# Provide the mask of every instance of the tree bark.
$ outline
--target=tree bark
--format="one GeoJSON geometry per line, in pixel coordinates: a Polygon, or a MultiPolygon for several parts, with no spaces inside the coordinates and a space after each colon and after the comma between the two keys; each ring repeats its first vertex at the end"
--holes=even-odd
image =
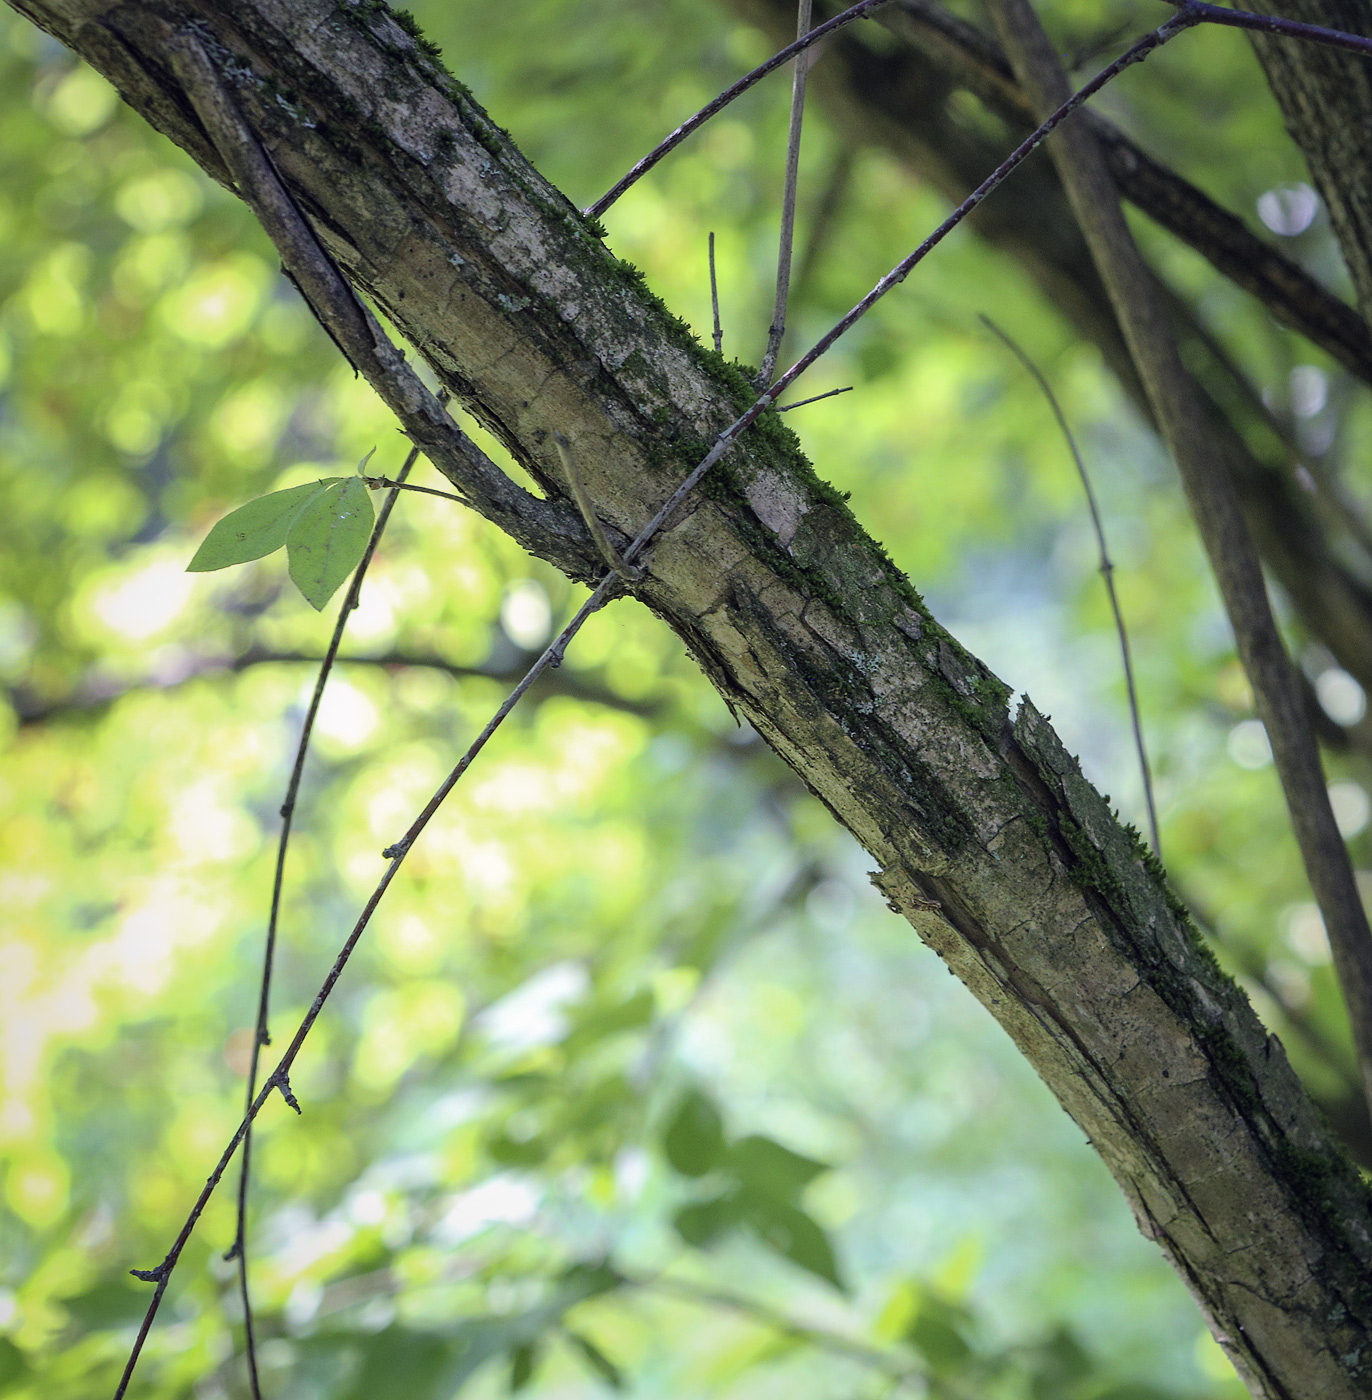
{"type": "MultiPolygon", "coordinates": [[[[1372,164],[1367,157],[1372,145],[1372,62],[1358,55],[1317,45],[1283,43],[1268,35],[1249,34],[1292,136],[1304,154],[1314,182],[1325,203],[1366,321],[1372,317],[1372,164]]],[[[1264,12],[1362,35],[1372,35],[1372,14],[1365,0],[1278,0],[1264,12]]]]}
{"type": "MultiPolygon", "coordinates": [[[[938,625],[911,586],[802,457],[793,436],[770,414],[732,450],[649,554],[636,595],[676,631],[729,704],[747,718],[875,858],[877,886],[1000,1021],[1089,1137],[1127,1195],[1142,1229],[1167,1252],[1256,1395],[1279,1400],[1354,1400],[1372,1391],[1372,1202],[1237,987],[1220,973],[1134,835],[1123,829],[1031,703],[1009,713],[1009,690],[938,625]]],[[[600,520],[628,536],[643,524],[752,396],[743,376],[696,342],[407,31],[373,0],[20,0],[17,7],[99,67],[138,110],[222,180],[225,172],[173,78],[167,44],[190,23],[320,237],[454,393],[561,502],[553,433],[570,438],[600,520]]],[[[554,532],[542,537],[533,498],[502,522],[547,559],[584,579],[588,556],[554,532]]]]}

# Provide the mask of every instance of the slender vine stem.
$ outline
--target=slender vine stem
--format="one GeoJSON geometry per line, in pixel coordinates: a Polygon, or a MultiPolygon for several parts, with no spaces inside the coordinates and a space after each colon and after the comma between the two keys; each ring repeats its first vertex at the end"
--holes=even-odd
{"type": "Polygon", "coordinates": [[[979,318],[1015,356],[1035,381],[1048,403],[1071,453],[1086,499],[1097,545],[1099,568],[1109,600],[1121,653],[1129,709],[1154,854],[1162,861],[1162,850],[1151,770],[1143,731],[1129,639],[1114,580],[1114,564],[1110,557],[1102,518],[1089,474],[1075,437],[1054,391],[1039,367],[1015,340],[989,317],[983,315],[979,318]]]}
{"type": "Polygon", "coordinates": [[[588,217],[597,218],[691,134],[766,76],[815,44],[891,0],[859,0],[859,2],[828,21],[812,29],[805,35],[781,50],[721,93],[678,127],[639,161],[612,187],[583,211],[588,217]]]}

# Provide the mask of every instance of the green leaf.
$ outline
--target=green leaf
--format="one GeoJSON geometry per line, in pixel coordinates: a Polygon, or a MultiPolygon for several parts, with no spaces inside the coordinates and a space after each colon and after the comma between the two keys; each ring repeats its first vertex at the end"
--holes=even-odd
{"type": "Polygon", "coordinates": [[[271,493],[248,502],[220,520],[211,530],[187,566],[187,572],[208,572],[257,559],[271,553],[286,543],[288,530],[300,511],[312,498],[345,479],[328,478],[297,487],[271,493]]]}
{"type": "Polygon", "coordinates": [[[808,1214],[792,1204],[771,1200],[760,1199],[749,1202],[747,1221],[766,1243],[792,1262],[842,1291],[846,1291],[839,1274],[835,1255],[825,1232],[808,1214]]]}
{"type": "Polygon", "coordinates": [[[342,479],[309,499],[288,526],[286,541],[290,576],[309,603],[319,611],[363,558],[375,519],[370,494],[361,477],[342,479]]]}
{"type": "Polygon", "coordinates": [[[0,1387],[6,1387],[22,1379],[30,1373],[30,1367],[23,1352],[8,1337],[0,1336],[0,1387]]]}
{"type": "Polygon", "coordinates": [[[692,1177],[702,1176],[717,1166],[724,1156],[725,1142],[720,1114],[711,1101],[696,1090],[690,1090],[683,1096],[663,1136],[664,1152],[671,1166],[681,1174],[692,1177]]]}
{"type": "Polygon", "coordinates": [[[915,1315],[906,1330],[906,1337],[923,1355],[933,1369],[940,1374],[961,1369],[973,1352],[973,1348],[965,1334],[972,1320],[970,1313],[962,1306],[926,1292],[921,1298],[915,1315]]]}
{"type": "Polygon", "coordinates": [[[794,1152],[769,1138],[759,1135],[750,1135],[735,1142],[728,1148],[725,1164],[746,1186],[764,1193],[787,1198],[793,1197],[820,1174],[829,1169],[828,1165],[794,1152]]]}
{"type": "Polygon", "coordinates": [[[539,1349],[535,1340],[516,1345],[510,1352],[510,1363],[509,1392],[513,1394],[525,1388],[532,1378],[537,1364],[539,1349]]]}
{"type": "Polygon", "coordinates": [[[567,1329],[566,1334],[570,1341],[578,1347],[589,1364],[612,1388],[619,1390],[623,1388],[624,1382],[622,1373],[617,1365],[594,1343],[581,1334],[567,1329]]]}
{"type": "Polygon", "coordinates": [[[673,1225],[684,1242],[696,1248],[707,1248],[729,1230],[742,1222],[736,1197],[730,1194],[705,1201],[689,1204],[678,1210],[673,1219],[673,1225]]]}

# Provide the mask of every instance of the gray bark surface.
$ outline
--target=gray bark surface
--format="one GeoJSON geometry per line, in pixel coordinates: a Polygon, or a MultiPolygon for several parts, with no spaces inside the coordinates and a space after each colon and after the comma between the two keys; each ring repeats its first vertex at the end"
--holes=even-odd
{"type": "MultiPolygon", "coordinates": [[[[714,684],[869,851],[888,901],[990,1009],[1082,1128],[1125,1192],[1140,1224],[1180,1272],[1257,1395],[1285,1400],[1363,1400],[1372,1390],[1372,1201],[1308,1102],[1282,1051],[1203,947],[1133,834],[1124,830],[1029,702],[1011,716],[1007,688],[939,626],[903,576],[809,467],[791,434],[770,414],[734,448],[649,553],[637,596],[675,630],[714,684]]],[[[552,434],[568,437],[601,520],[626,536],[641,527],[751,397],[743,376],[697,344],[469,97],[374,0],[24,0],[16,6],[88,59],[151,121],[221,179],[224,172],[173,79],[167,44],[190,22],[322,240],[459,398],[564,506],[552,434]]],[[[539,523],[566,513],[527,496],[502,502],[500,523],[548,560],[585,579],[590,554],[539,523]]]]}

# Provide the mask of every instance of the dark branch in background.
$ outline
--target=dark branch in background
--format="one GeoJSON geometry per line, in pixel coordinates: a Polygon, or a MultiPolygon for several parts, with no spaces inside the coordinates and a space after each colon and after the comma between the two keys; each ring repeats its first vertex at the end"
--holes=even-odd
{"type": "MultiPolygon", "coordinates": [[[[7,698],[21,725],[36,725],[71,716],[95,713],[129,694],[152,690],[165,691],[200,678],[237,673],[264,665],[319,665],[323,659],[319,654],[263,647],[255,644],[236,655],[205,655],[188,659],[172,678],[142,677],[120,684],[116,689],[96,683],[61,699],[39,700],[22,691],[10,691],[7,698]]],[[[491,659],[478,665],[460,665],[437,653],[394,648],[374,655],[338,656],[336,665],[372,667],[390,671],[408,668],[431,669],[456,679],[481,679],[513,684],[523,673],[534,654],[510,647],[491,659]]],[[[652,702],[632,700],[573,671],[561,668],[542,679],[532,698],[562,696],[648,718],[660,717],[666,706],[652,702]]]]}
{"type": "MultiPolygon", "coordinates": [[[[587,620],[624,586],[612,570],[512,691],[402,837],[381,853],[389,862],[280,1061],[254,1099],[203,1188],[166,1257],[154,1269],[130,1271],[156,1286],[114,1397],[123,1399],[174,1269],[204,1209],[247,1132],[274,1089],[299,1112],[289,1086],[289,1072],[367,926],[417,838],[495,732],[546,668],[559,665],[567,646],[587,620]]],[[[338,270],[310,234],[251,131],[246,127],[198,40],[185,35],[175,56],[177,71],[230,168],[243,173],[241,194],[262,220],[288,265],[298,258],[335,324],[341,327],[340,344],[349,347],[349,337],[359,336],[357,316],[367,319],[338,270]],[[358,312],[335,306],[341,288],[358,312]],[[255,204],[259,192],[271,203],[265,211],[255,204]]],[[[772,407],[778,395],[819,358],[879,300],[894,288],[1077,107],[1119,74],[1191,25],[1181,14],[1145,36],[1076,93],[1072,94],[927,238],[886,276],[717,438],[713,447],[672,493],[621,556],[626,566],[638,562],[702,479],[752,424],[772,407]]],[[[399,402],[411,411],[405,393],[416,376],[386,341],[394,367],[360,338],[361,358],[385,403],[399,402]]]]}
{"type": "MultiPolygon", "coordinates": [[[[1120,193],[1154,221],[1199,253],[1220,273],[1262,302],[1281,323],[1305,336],[1365,383],[1372,385],[1372,335],[1358,313],[1203,192],[1143,150],[1107,118],[1092,110],[1082,116],[1102,146],[1120,193]]],[[[993,37],[948,11],[934,0],[897,0],[875,17],[879,23],[920,51],[1011,126],[1027,129],[1035,124],[1031,106],[1014,77],[1003,50],[993,37]]]]}
{"type": "Polygon", "coordinates": [[[1071,453],[1087,502],[1097,546],[1100,572],[1108,595],[1120,648],[1128,702],[1154,854],[1162,861],[1162,848],[1151,773],[1144,736],[1127,631],[1114,582],[1114,565],[1110,558],[1102,519],[1087,469],[1070,426],[1051,386],[1037,365],[1016,341],[986,315],[979,318],[1010,350],[1035,381],[1047,401],[1071,453]]]}
{"type": "MultiPolygon", "coordinates": [[[[785,334],[787,304],[790,288],[799,164],[809,53],[801,52],[795,59],[789,121],[780,227],[774,309],[761,366],[755,382],[758,389],[765,388],[771,380],[785,334]]],[[[798,0],[797,39],[804,38],[811,28],[812,0],[798,0]]]]}
{"type": "MultiPolygon", "coordinates": [[[[302,726],[280,814],[282,819],[273,879],[268,925],[265,937],[256,1022],[245,1092],[245,1115],[255,1098],[261,1050],[270,1044],[269,1025],[270,1001],[286,861],[296,804],[316,717],[351,613],[357,606],[362,584],[399,495],[399,487],[406,481],[418,457],[418,449],[412,447],[404,460],[396,482],[383,503],[363,555],[356,568],[341,605],[331,638],[322,662],[302,726]]],[[[247,1262],[247,1216],[250,1185],[252,1136],[250,1123],[243,1135],[234,1241],[224,1258],[236,1259],[241,1302],[244,1315],[245,1349],[252,1400],[261,1400],[247,1262]]]]}
{"type": "MultiPolygon", "coordinates": [[[[1372,1101],[1372,937],[1346,847],[1334,817],[1298,674],[1288,657],[1270,607],[1263,575],[1223,444],[1215,440],[1197,385],[1184,367],[1154,283],[1133,242],[1112,178],[1089,130],[1067,127],[1049,149],[1118,315],[1165,440],[1178,467],[1190,509],[1210,561],[1271,746],[1310,885],[1325,920],[1352,1027],[1367,1094],[1372,1101]]],[[[1057,104],[1069,84],[1056,52],[1027,0],[991,0],[991,11],[1022,82],[1045,110],[1057,104]]],[[[1195,13],[1189,5],[1178,12],[1178,19],[1195,13]]]]}
{"type": "MultiPolygon", "coordinates": [[[[1372,557],[1358,546],[1354,530],[1345,538],[1346,512],[1331,509],[1328,493],[1310,494],[1297,473],[1298,458],[1258,395],[1236,371],[1179,297],[1171,297],[1169,308],[1186,357],[1206,386],[1215,427],[1225,437],[1260,549],[1311,634],[1319,638],[1344,667],[1372,693],[1372,557]]],[[[999,161],[1008,145],[963,120],[951,86],[981,91],[963,76],[966,52],[908,16],[912,4],[944,14],[927,0],[895,0],[875,18],[900,38],[899,44],[871,45],[857,28],[836,35],[811,77],[811,91],[827,105],[848,147],[870,144],[890,152],[907,169],[957,204],[999,161]]],[[[1023,171],[1014,202],[988,202],[971,225],[979,236],[1020,264],[1048,304],[1099,349],[1112,372],[1148,421],[1153,417],[1109,303],[1050,162],[1023,171]]],[[[788,0],[727,0],[777,41],[790,29],[792,11],[788,0]]],[[[1312,289],[1367,338],[1357,314],[1306,279],[1312,289]]],[[[1228,215],[1222,215],[1265,257],[1271,251],[1228,215]]],[[[1007,76],[1020,114],[1014,124],[1029,123],[1022,94],[1007,76]]],[[[972,29],[1002,67],[1006,63],[998,44],[972,29]]],[[[1079,120],[1093,123],[1096,114],[1086,108],[1079,120]]]]}
{"type": "Polygon", "coordinates": [[[723,92],[676,129],[636,164],[607,192],[583,211],[589,217],[598,218],[630,188],[692,133],[770,73],[853,21],[877,9],[892,0],[860,0],[858,3],[789,44],[723,92]]]}

